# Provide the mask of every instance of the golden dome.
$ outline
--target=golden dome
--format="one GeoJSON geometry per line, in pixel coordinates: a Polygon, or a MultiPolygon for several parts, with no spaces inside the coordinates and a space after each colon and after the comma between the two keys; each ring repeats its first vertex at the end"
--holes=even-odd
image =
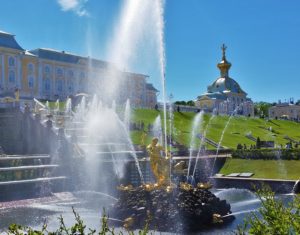
{"type": "Polygon", "coordinates": [[[226,60],[226,55],[225,53],[227,48],[224,43],[221,48],[222,50],[222,60],[221,62],[217,64],[217,66],[220,70],[221,77],[225,78],[228,77],[228,72],[231,66],[231,63],[226,60]]]}

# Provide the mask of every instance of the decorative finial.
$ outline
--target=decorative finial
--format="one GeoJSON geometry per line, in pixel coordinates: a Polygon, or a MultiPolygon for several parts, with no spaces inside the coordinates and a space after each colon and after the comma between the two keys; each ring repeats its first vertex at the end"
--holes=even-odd
{"type": "Polygon", "coordinates": [[[225,78],[229,76],[228,73],[231,66],[231,63],[226,60],[226,50],[227,48],[225,44],[223,43],[221,47],[222,53],[222,61],[217,65],[220,70],[221,76],[221,77],[225,78]]]}
{"type": "Polygon", "coordinates": [[[226,49],[227,49],[226,45],[223,43],[221,48],[222,50],[222,60],[225,60],[226,59],[225,52],[226,54],[226,49]]]}

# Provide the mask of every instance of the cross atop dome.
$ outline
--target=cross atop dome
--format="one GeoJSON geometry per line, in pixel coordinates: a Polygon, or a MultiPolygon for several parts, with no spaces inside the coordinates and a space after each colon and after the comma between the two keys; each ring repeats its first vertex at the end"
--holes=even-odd
{"type": "Polygon", "coordinates": [[[226,60],[226,55],[225,55],[227,47],[223,42],[221,49],[222,51],[222,60],[226,60]]]}

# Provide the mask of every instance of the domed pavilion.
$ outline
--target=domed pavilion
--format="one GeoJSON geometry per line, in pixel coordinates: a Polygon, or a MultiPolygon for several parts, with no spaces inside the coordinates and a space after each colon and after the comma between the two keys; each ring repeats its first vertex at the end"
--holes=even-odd
{"type": "Polygon", "coordinates": [[[208,86],[207,92],[197,97],[197,99],[195,102],[197,107],[207,112],[211,112],[215,111],[220,114],[229,114],[227,115],[236,114],[248,116],[253,116],[254,112],[253,103],[250,98],[247,98],[247,94],[240,86],[235,80],[229,77],[229,71],[231,67],[231,63],[226,59],[226,49],[227,47],[223,44],[221,48],[222,50],[222,60],[217,65],[220,71],[220,77],[214,81],[212,85],[208,86]]]}

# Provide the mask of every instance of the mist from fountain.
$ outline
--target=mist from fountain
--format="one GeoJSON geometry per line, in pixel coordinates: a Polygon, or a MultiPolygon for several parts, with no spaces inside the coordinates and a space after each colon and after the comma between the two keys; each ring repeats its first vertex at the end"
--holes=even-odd
{"type": "Polygon", "coordinates": [[[112,102],[112,106],[111,107],[114,112],[116,112],[116,103],[114,99],[112,102]]]}
{"type": "Polygon", "coordinates": [[[187,180],[190,175],[191,162],[192,160],[193,151],[196,147],[196,141],[197,135],[200,131],[201,125],[202,125],[204,112],[202,111],[198,113],[197,113],[194,118],[193,120],[191,132],[190,139],[189,159],[188,165],[187,180]]]}
{"type": "Polygon", "coordinates": [[[132,156],[135,162],[140,177],[142,182],[144,181],[135,151],[134,147],[129,136],[129,133],[125,125],[121,120],[118,115],[112,107],[102,106],[101,102],[98,99],[97,95],[94,95],[91,102],[87,102],[84,96],[74,112],[74,120],[75,120],[83,125],[77,130],[81,130],[80,142],[78,143],[86,154],[86,166],[89,176],[86,178],[91,179],[91,185],[98,185],[97,177],[93,177],[101,170],[101,164],[95,164],[95,162],[101,162],[103,155],[109,155],[113,164],[114,174],[118,180],[124,176],[124,167],[129,160],[127,156],[128,154],[132,156]]]}

